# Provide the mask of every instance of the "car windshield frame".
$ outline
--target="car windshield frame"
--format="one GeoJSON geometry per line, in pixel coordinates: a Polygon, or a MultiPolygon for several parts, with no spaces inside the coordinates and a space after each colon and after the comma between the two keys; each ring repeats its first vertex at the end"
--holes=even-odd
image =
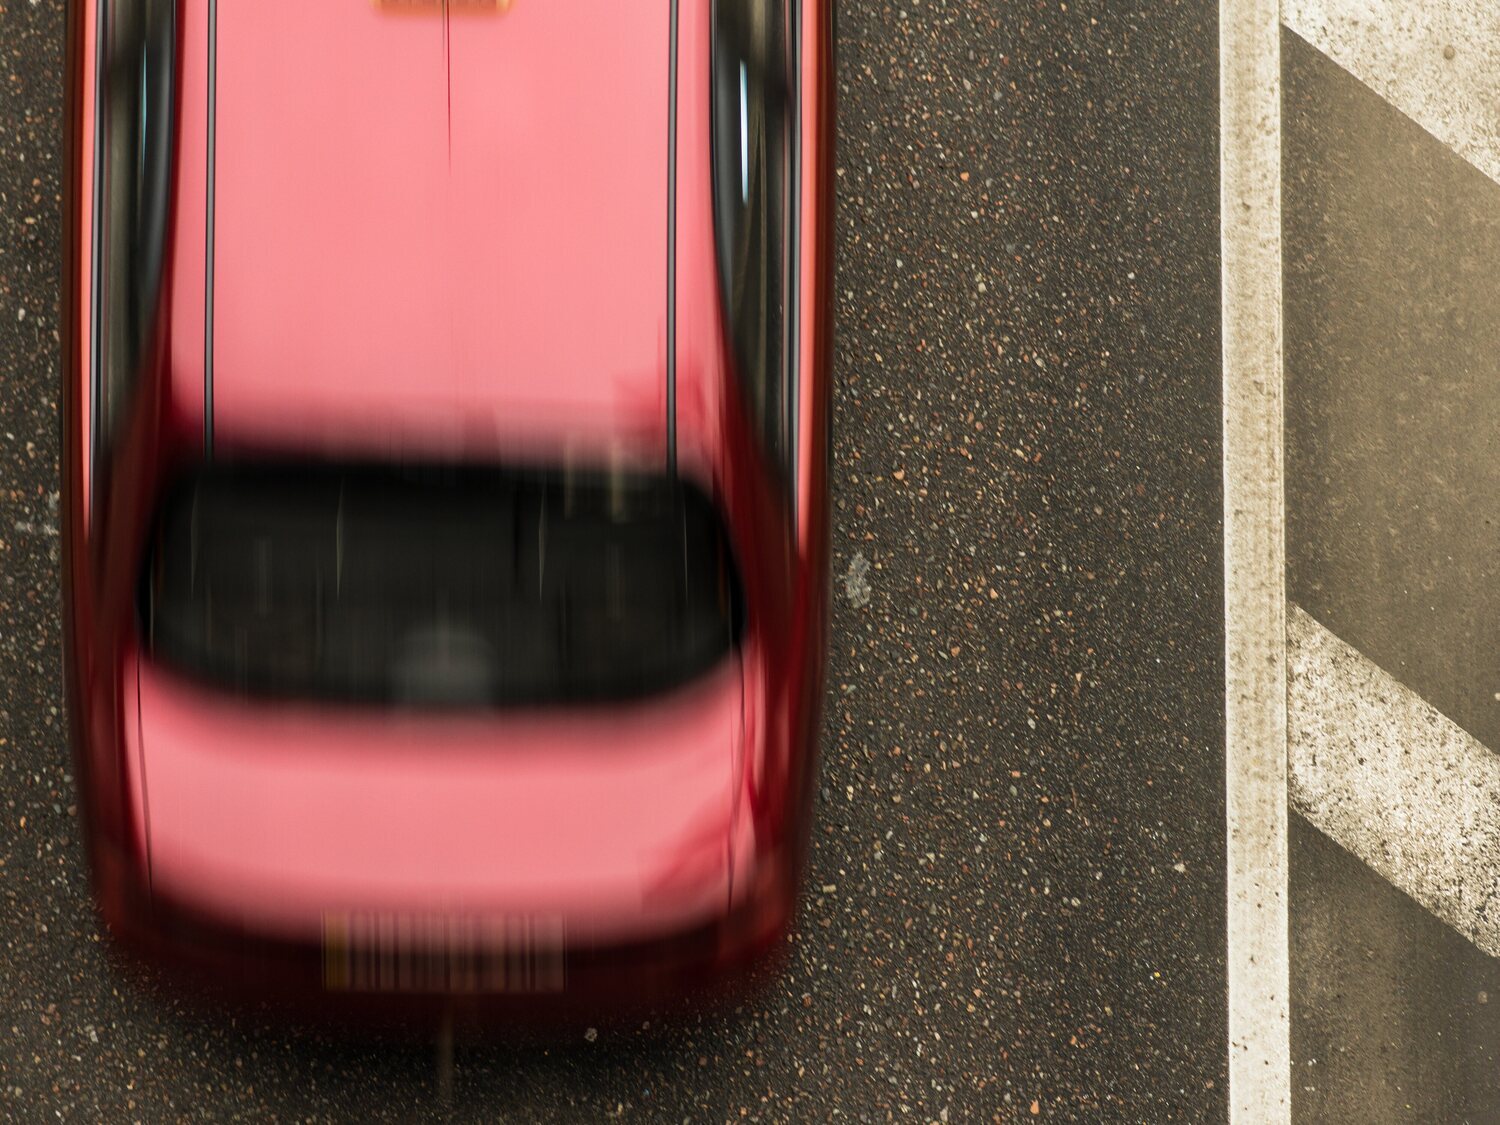
{"type": "Polygon", "coordinates": [[[707,492],[683,478],[639,470],[478,464],[413,464],[217,460],[197,465],[164,489],[140,572],[138,618],[144,656],[206,688],[260,701],[396,709],[463,711],[621,703],[658,697],[704,677],[740,646],[745,620],[743,585],[723,514],[707,492]]]}

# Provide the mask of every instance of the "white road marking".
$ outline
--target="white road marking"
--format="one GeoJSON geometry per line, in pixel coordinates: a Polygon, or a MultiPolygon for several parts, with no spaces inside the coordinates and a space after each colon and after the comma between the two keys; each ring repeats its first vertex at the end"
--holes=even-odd
{"type": "Polygon", "coordinates": [[[1500,182],[1500,8],[1491,0],[1283,0],[1283,19],[1288,27],[1490,177],[1500,182]]]}
{"type": "MultiPolygon", "coordinates": [[[[1492,957],[1500,954],[1500,757],[1297,607],[1289,608],[1291,726],[1289,744],[1292,806],[1315,826],[1492,957]]],[[[1283,0],[1282,21],[1293,31],[1490,178],[1500,183],[1500,8],[1488,0],[1283,0]]]]}
{"type": "Polygon", "coordinates": [[[1229,1112],[1231,1123],[1267,1125],[1290,1120],[1285,598],[1281,293],[1280,28],[1278,0],[1220,0],[1221,255],[1222,289],[1226,671],[1226,746],[1229,1112]]]}
{"type": "Polygon", "coordinates": [[[1289,653],[1290,793],[1293,807],[1328,836],[1489,955],[1500,954],[1500,757],[1301,609],[1291,605],[1288,620],[1289,653]]]}

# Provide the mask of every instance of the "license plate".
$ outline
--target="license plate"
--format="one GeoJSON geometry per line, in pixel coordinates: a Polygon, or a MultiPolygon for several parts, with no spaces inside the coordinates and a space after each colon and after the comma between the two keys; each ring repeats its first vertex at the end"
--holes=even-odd
{"type": "Polygon", "coordinates": [[[323,923],[323,974],[325,987],[331,991],[473,993],[559,993],[565,988],[564,927],[561,916],[514,915],[490,916],[348,912],[326,914],[323,923]]]}

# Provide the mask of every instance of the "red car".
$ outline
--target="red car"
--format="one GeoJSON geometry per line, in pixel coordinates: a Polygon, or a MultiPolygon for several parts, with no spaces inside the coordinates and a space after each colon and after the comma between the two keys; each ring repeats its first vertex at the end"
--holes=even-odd
{"type": "Polygon", "coordinates": [[[811,807],[826,631],[833,12],[825,0],[83,0],[70,6],[63,473],[67,669],[78,776],[96,895],[110,930],[130,945],[219,979],[316,998],[475,998],[505,1008],[654,1000],[729,977],[779,943],[793,914],[811,807]]]}

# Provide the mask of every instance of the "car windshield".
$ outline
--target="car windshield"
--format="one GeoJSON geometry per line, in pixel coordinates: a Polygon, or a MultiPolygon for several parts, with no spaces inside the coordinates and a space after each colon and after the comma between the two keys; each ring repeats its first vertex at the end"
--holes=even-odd
{"type": "Polygon", "coordinates": [[[248,696],[394,705],[487,706],[621,700],[668,690],[705,673],[729,652],[739,635],[739,589],[723,526],[710,499],[688,483],[660,475],[491,468],[217,464],[202,467],[170,491],[161,511],[142,585],[141,615],[147,649],[154,659],[192,678],[248,696]]]}

